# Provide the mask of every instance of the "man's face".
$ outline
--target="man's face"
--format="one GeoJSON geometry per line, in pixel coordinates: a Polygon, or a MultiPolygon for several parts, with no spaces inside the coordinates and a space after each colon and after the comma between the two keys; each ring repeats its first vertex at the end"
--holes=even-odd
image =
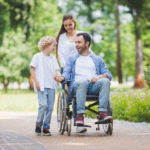
{"type": "Polygon", "coordinates": [[[76,47],[78,51],[79,54],[81,54],[86,50],[87,46],[87,45],[84,40],[83,36],[81,35],[82,36],[77,36],[75,40],[76,47]]]}

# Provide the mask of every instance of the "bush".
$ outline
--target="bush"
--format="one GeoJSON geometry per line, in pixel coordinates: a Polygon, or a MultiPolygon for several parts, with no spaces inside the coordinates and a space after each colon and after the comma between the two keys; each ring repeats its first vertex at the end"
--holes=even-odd
{"type": "Polygon", "coordinates": [[[138,92],[133,91],[130,93],[124,93],[113,96],[112,94],[113,113],[113,115],[114,119],[118,119],[131,121],[140,122],[147,121],[145,122],[150,122],[150,92],[147,90],[146,92],[142,92],[136,91],[138,92]]]}
{"type": "Polygon", "coordinates": [[[146,82],[150,89],[150,71],[145,71],[144,74],[144,78],[146,82]]]}

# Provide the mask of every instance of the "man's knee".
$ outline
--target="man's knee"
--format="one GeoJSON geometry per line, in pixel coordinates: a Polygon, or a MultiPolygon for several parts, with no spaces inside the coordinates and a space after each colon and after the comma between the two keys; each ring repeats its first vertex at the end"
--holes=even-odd
{"type": "Polygon", "coordinates": [[[75,81],[74,85],[77,86],[88,86],[88,81],[86,80],[78,80],[76,81],[75,81]]]}
{"type": "Polygon", "coordinates": [[[110,86],[110,80],[107,78],[103,78],[97,81],[99,82],[99,83],[103,85],[110,86]]]}

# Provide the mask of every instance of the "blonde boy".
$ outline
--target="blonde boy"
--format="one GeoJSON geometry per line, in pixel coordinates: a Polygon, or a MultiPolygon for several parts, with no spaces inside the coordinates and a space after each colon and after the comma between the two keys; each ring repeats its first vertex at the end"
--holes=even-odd
{"type": "Polygon", "coordinates": [[[41,133],[41,128],[43,125],[43,134],[46,135],[51,135],[50,130],[49,132],[50,126],[51,116],[52,114],[55,96],[55,92],[57,89],[57,83],[54,79],[54,76],[60,75],[59,71],[59,67],[55,57],[50,54],[55,50],[56,44],[56,42],[54,38],[49,36],[46,36],[41,38],[38,44],[38,48],[42,51],[34,55],[30,64],[30,69],[31,75],[33,79],[34,83],[34,88],[37,93],[38,97],[38,101],[39,105],[37,118],[35,132],[38,135],[42,134],[41,133]]]}

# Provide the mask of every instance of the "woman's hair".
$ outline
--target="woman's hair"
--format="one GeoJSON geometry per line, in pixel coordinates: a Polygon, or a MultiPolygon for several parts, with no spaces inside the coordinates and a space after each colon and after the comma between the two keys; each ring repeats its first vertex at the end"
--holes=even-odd
{"type": "Polygon", "coordinates": [[[57,43],[56,48],[56,56],[58,60],[58,44],[59,38],[61,34],[67,32],[65,28],[63,23],[65,23],[63,22],[69,19],[72,20],[75,24],[75,29],[76,27],[76,22],[73,16],[74,15],[68,14],[67,14],[63,16],[62,23],[61,27],[56,38],[57,43]]]}
{"type": "Polygon", "coordinates": [[[52,45],[50,44],[54,43],[56,44],[56,42],[55,38],[54,38],[50,36],[46,36],[42,37],[38,43],[38,47],[42,52],[48,45],[52,45]]]}

